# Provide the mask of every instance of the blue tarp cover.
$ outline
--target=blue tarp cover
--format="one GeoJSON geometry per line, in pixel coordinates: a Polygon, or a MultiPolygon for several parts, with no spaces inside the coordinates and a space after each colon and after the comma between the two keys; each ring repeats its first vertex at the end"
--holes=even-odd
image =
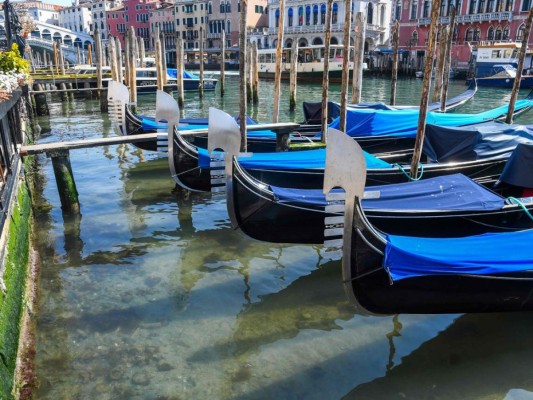
{"type": "MultiPolygon", "coordinates": [[[[188,79],[192,79],[199,80],[199,76],[196,75],[190,72],[184,70],[183,73],[183,78],[188,79]]],[[[167,73],[170,78],[172,78],[176,79],[177,77],[177,69],[169,68],[167,68],[167,73]]]]}
{"type": "MultiPolygon", "coordinates": [[[[385,110],[349,109],[347,112],[347,119],[346,123],[348,135],[354,137],[379,136],[386,136],[415,138],[417,130],[419,114],[419,110],[385,110]]],[[[426,120],[427,124],[443,126],[461,126],[482,123],[507,115],[508,104],[494,109],[476,114],[464,114],[428,112],[426,120]]],[[[533,100],[525,99],[516,102],[515,112],[525,107],[529,107],[533,106],[533,100]]],[[[340,122],[339,117],[328,126],[338,129],[340,122]]]]}
{"type": "MultiPolygon", "coordinates": [[[[316,169],[320,170],[325,168],[325,161],[326,149],[316,149],[318,150],[297,151],[270,153],[255,153],[250,157],[240,157],[239,162],[244,169],[265,169],[284,170],[307,169],[316,169]]],[[[381,168],[392,168],[391,164],[377,158],[365,152],[366,165],[368,169],[381,168]]],[[[210,164],[210,158],[206,149],[198,148],[199,156],[199,167],[204,168],[209,168],[210,164]]]]}
{"type": "MultiPolygon", "coordinates": [[[[504,206],[504,198],[488,190],[469,178],[461,174],[446,175],[419,181],[367,187],[366,191],[379,193],[379,198],[366,199],[362,202],[364,210],[404,210],[408,211],[417,210],[441,210],[445,211],[452,210],[476,211],[497,210],[504,206]]],[[[327,202],[322,190],[308,189],[293,189],[270,186],[280,203],[298,203],[303,205],[326,206],[327,202]]]]}
{"type": "Polygon", "coordinates": [[[424,140],[423,152],[429,159],[435,162],[454,162],[475,160],[496,157],[508,158],[519,144],[533,144],[533,126],[519,125],[510,125],[494,122],[490,122],[473,126],[459,127],[446,127],[427,124],[424,140]]]}
{"type": "Polygon", "coordinates": [[[467,274],[484,275],[489,275],[524,271],[533,269],[533,230],[515,232],[494,233],[458,238],[422,238],[388,235],[383,267],[389,269],[393,280],[423,276],[467,274]]]}
{"type": "Polygon", "coordinates": [[[509,184],[525,188],[533,188],[533,144],[524,144],[520,143],[516,148],[507,162],[501,175],[500,180],[509,184]]]}

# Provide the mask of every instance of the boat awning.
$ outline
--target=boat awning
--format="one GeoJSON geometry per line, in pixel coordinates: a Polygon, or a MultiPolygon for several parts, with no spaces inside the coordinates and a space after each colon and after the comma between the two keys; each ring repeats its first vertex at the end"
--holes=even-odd
{"type": "Polygon", "coordinates": [[[523,188],[533,188],[533,144],[526,144],[520,143],[516,148],[507,162],[500,177],[500,181],[523,188]]]}
{"type": "MultiPolygon", "coordinates": [[[[391,48],[378,48],[373,51],[385,54],[389,54],[393,53],[393,49],[391,48]]],[[[407,53],[408,51],[409,50],[399,49],[398,48],[398,52],[401,53],[407,53]]]]}
{"type": "MultiPolygon", "coordinates": [[[[485,188],[469,178],[461,174],[446,175],[424,180],[402,183],[367,187],[364,192],[373,194],[361,202],[365,210],[432,211],[477,211],[500,210],[504,205],[505,199],[497,194],[485,188]]],[[[304,205],[323,206],[328,205],[322,190],[304,189],[293,189],[270,186],[278,202],[304,205]]]]}
{"type": "Polygon", "coordinates": [[[388,235],[383,265],[389,272],[393,280],[397,281],[402,279],[426,276],[445,275],[491,275],[533,270],[533,252],[530,247],[533,242],[533,230],[526,231],[499,233],[489,233],[481,235],[455,238],[425,238],[388,235]]]}
{"type": "MultiPolygon", "coordinates": [[[[250,169],[264,169],[285,170],[308,169],[315,169],[320,170],[325,168],[325,161],[326,149],[318,149],[316,150],[297,151],[266,153],[255,153],[250,157],[239,157],[239,162],[243,168],[250,169]]],[[[392,165],[368,153],[364,152],[368,169],[381,168],[391,168],[392,165]]],[[[209,168],[210,164],[210,157],[206,149],[198,148],[199,156],[199,167],[204,168],[209,168]]]]}

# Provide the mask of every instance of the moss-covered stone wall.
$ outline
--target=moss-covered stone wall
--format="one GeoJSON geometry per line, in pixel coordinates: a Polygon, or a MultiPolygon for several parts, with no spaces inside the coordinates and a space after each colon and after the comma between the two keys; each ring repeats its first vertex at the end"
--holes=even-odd
{"type": "Polygon", "coordinates": [[[4,228],[9,232],[7,240],[4,265],[5,267],[2,275],[3,285],[0,295],[0,399],[12,399],[15,369],[20,332],[20,321],[24,305],[24,293],[28,266],[30,231],[30,219],[31,201],[26,183],[21,183],[18,188],[17,201],[13,207],[13,211],[4,228]]]}

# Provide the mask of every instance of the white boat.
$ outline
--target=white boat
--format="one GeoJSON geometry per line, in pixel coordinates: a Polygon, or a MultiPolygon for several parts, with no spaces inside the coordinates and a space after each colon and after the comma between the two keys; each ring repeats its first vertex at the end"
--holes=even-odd
{"type": "MultiPolygon", "coordinates": [[[[323,44],[298,48],[297,79],[301,81],[321,81],[323,77],[325,48],[323,44]]],[[[258,50],[259,77],[273,79],[275,74],[276,62],[276,48],[272,49],[262,49],[258,50]]],[[[329,64],[329,79],[333,82],[340,82],[342,78],[343,58],[344,45],[330,45],[329,64]]],[[[285,48],[282,54],[281,74],[281,79],[289,79],[291,57],[293,52],[291,48],[285,48]]],[[[352,70],[354,65],[353,60],[354,49],[351,46],[350,51],[349,69],[352,70]]],[[[366,62],[362,67],[366,70],[366,62]]]]}

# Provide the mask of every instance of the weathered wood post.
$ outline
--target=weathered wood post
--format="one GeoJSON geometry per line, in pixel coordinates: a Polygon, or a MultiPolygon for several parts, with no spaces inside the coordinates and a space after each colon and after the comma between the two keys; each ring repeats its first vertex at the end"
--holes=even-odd
{"type": "Polygon", "coordinates": [[[340,105],[340,124],[339,131],[346,132],[346,120],[347,98],[349,79],[350,53],[350,33],[351,29],[352,7],[352,0],[344,0],[345,15],[344,26],[343,49],[342,83],[340,105]]]}
{"type": "Polygon", "coordinates": [[[391,88],[391,93],[390,104],[395,105],[396,88],[397,82],[398,71],[399,49],[399,33],[400,25],[398,20],[396,20],[394,25],[394,29],[392,37],[393,57],[392,71],[391,88]]]}
{"type": "Polygon", "coordinates": [[[87,49],[87,62],[90,66],[91,65],[93,64],[92,51],[92,47],[90,43],[89,42],[87,49]]]}
{"type": "Polygon", "coordinates": [[[294,111],[296,107],[297,78],[298,58],[298,44],[297,40],[293,40],[293,46],[290,63],[290,71],[289,94],[289,110],[294,111]]]}
{"type": "Polygon", "coordinates": [[[203,99],[204,93],[204,37],[203,26],[200,26],[199,31],[199,35],[200,35],[199,39],[200,67],[200,72],[199,97],[203,99]]]}
{"type": "Polygon", "coordinates": [[[279,121],[279,106],[280,96],[281,74],[281,68],[283,47],[284,35],[284,26],[285,4],[285,0],[279,0],[279,13],[277,38],[276,57],[275,73],[274,82],[274,92],[273,117],[273,122],[276,123],[279,121]]]}
{"type": "Polygon", "coordinates": [[[325,43],[324,50],[324,59],[323,64],[324,66],[322,88],[322,108],[321,131],[321,139],[322,143],[327,143],[328,111],[328,101],[329,79],[329,64],[330,54],[331,28],[332,8],[333,0],[327,0],[326,11],[325,43]]]}
{"type": "Polygon", "coordinates": [[[82,64],[82,62],[81,51],[80,46],[77,46],[77,65],[82,64]]]}
{"type": "Polygon", "coordinates": [[[421,101],[418,122],[417,133],[411,166],[411,178],[413,179],[417,178],[420,159],[421,157],[424,139],[426,123],[427,108],[428,104],[431,81],[431,74],[432,70],[436,44],[436,33],[438,20],[440,0],[432,0],[431,17],[431,23],[428,34],[428,45],[425,64],[423,80],[421,101]]]}
{"type": "Polygon", "coordinates": [[[253,82],[252,86],[253,94],[253,103],[258,105],[259,101],[259,74],[258,53],[258,49],[257,42],[253,42],[253,66],[254,64],[253,73],[253,82]]]}
{"type": "Polygon", "coordinates": [[[220,84],[221,97],[224,97],[225,87],[225,47],[226,45],[225,30],[222,30],[221,37],[221,51],[220,72],[220,80],[219,84],[220,84]]]}
{"type": "Polygon", "coordinates": [[[246,57],[246,71],[245,75],[246,83],[247,98],[247,102],[251,103],[253,99],[252,84],[252,78],[251,80],[252,72],[252,46],[248,44],[247,48],[246,57]]]}
{"type": "Polygon", "coordinates": [[[58,75],[59,73],[59,65],[58,56],[57,43],[55,40],[53,43],[53,47],[54,65],[55,71],[58,75]]]}
{"type": "Polygon", "coordinates": [[[456,11],[455,6],[452,6],[450,12],[450,19],[448,33],[446,50],[444,71],[443,76],[443,85],[441,99],[441,110],[446,112],[446,104],[451,65],[451,54],[453,38],[455,25],[455,21],[456,11]]]}
{"type": "Polygon", "coordinates": [[[135,31],[133,26],[131,26],[128,31],[128,39],[130,50],[130,57],[128,62],[130,66],[129,71],[130,93],[130,102],[136,105],[137,103],[137,92],[136,69],[136,61],[138,57],[136,50],[136,42],[135,31]]]}
{"type": "Polygon", "coordinates": [[[518,57],[518,62],[516,76],[513,85],[509,107],[505,122],[509,124],[512,123],[514,110],[516,101],[518,95],[524,62],[525,55],[527,50],[527,46],[529,39],[531,27],[533,16],[533,7],[530,8],[525,27],[523,34],[522,42],[518,57]]]}
{"type": "MultiPolygon", "coordinates": [[[[362,85],[364,52],[365,32],[365,20],[363,10],[358,10],[356,14],[354,32],[355,30],[354,39],[354,65],[352,83],[352,97],[351,101],[353,104],[357,104],[361,102],[362,85]]],[[[356,2],[356,4],[360,9],[364,3],[360,2],[356,2]]]]}
{"type": "MultiPolygon", "coordinates": [[[[239,35],[239,76],[244,77],[246,65],[247,41],[247,12],[248,0],[241,0],[240,32],[239,35]]],[[[239,114],[241,139],[241,150],[246,153],[247,149],[246,119],[247,114],[246,79],[240,79],[240,83],[239,87],[240,91],[240,110],[239,114]]]]}
{"type": "Polygon", "coordinates": [[[66,90],[66,83],[62,82],[60,84],[59,82],[58,88],[60,92],[59,93],[62,104],[63,103],[68,101],[68,96],[66,90]]]}
{"type": "Polygon", "coordinates": [[[176,45],[176,53],[177,75],[177,84],[178,104],[181,110],[184,108],[184,99],[183,76],[183,41],[181,37],[178,37],[176,45]]]}
{"type": "Polygon", "coordinates": [[[103,60],[103,52],[100,32],[98,27],[95,27],[94,33],[95,49],[96,65],[97,87],[97,94],[100,101],[100,110],[103,112],[107,112],[108,108],[107,100],[107,96],[104,96],[102,92],[103,90],[103,74],[102,70],[103,60]]]}
{"type": "Polygon", "coordinates": [[[162,75],[161,44],[159,32],[159,26],[157,25],[155,29],[154,38],[155,36],[155,55],[156,77],[156,84],[158,90],[163,90],[163,79],[162,75]]]}
{"type": "Polygon", "coordinates": [[[52,159],[53,168],[63,212],[68,213],[79,213],[80,210],[77,190],[71,167],[68,150],[59,150],[52,152],[46,154],[52,159]]]}
{"type": "Polygon", "coordinates": [[[116,47],[116,43],[113,37],[110,36],[108,40],[109,50],[111,75],[111,79],[117,82],[119,82],[118,70],[117,61],[116,47]]]}
{"type": "Polygon", "coordinates": [[[140,58],[140,67],[142,68],[146,67],[145,56],[146,58],[146,53],[145,49],[144,40],[142,37],[138,37],[137,39],[140,58]]]}
{"type": "Polygon", "coordinates": [[[69,103],[74,101],[74,96],[73,85],[71,82],[67,82],[66,85],[67,91],[68,89],[67,95],[69,103]]]}
{"type": "Polygon", "coordinates": [[[61,75],[65,75],[65,63],[63,51],[61,43],[62,42],[58,42],[58,50],[59,64],[61,75]]]}
{"type": "Polygon", "coordinates": [[[123,60],[122,47],[120,39],[117,37],[115,38],[116,50],[117,63],[118,73],[118,82],[123,83],[124,81],[124,73],[123,66],[124,68],[123,60]]]}
{"type": "Polygon", "coordinates": [[[440,29],[440,35],[438,51],[437,58],[437,67],[435,73],[434,82],[433,101],[436,102],[441,100],[441,95],[444,76],[443,77],[444,69],[446,52],[447,38],[447,26],[445,26],[440,29]]]}
{"type": "Polygon", "coordinates": [[[162,65],[162,78],[163,84],[164,86],[168,84],[167,66],[166,49],[164,34],[163,32],[160,32],[161,53],[162,65]]]}
{"type": "Polygon", "coordinates": [[[43,86],[40,84],[34,84],[33,89],[35,92],[34,96],[36,108],[35,111],[38,116],[50,115],[49,112],[49,107],[48,107],[46,94],[43,92],[44,90],[43,86]]]}

